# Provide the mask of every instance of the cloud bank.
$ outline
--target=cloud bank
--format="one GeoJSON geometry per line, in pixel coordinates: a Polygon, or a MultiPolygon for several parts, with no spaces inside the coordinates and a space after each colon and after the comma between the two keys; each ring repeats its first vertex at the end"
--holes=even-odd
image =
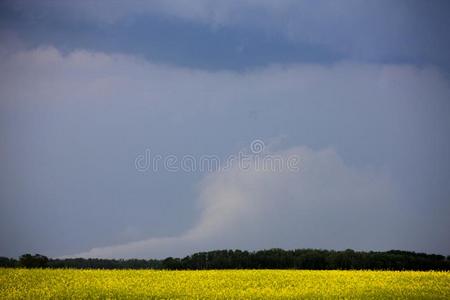
{"type": "Polygon", "coordinates": [[[400,207],[388,178],[376,171],[353,168],[346,165],[333,149],[314,151],[305,147],[296,147],[288,150],[273,153],[285,159],[294,155],[301,160],[300,170],[262,170],[255,167],[255,162],[246,170],[237,167],[227,170],[221,170],[207,176],[202,181],[199,187],[201,214],[195,225],[180,236],[163,238],[155,238],[114,246],[93,249],[73,256],[94,257],[153,257],[182,256],[197,251],[226,248],[255,249],[277,247],[291,248],[300,247],[374,249],[378,249],[382,245],[389,245],[395,247],[402,244],[402,233],[405,229],[400,207]]]}

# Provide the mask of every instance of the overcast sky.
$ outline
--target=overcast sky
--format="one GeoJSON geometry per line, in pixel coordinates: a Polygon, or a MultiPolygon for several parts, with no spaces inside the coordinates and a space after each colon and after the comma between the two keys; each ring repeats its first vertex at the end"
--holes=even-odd
{"type": "Polygon", "coordinates": [[[27,252],[58,256],[115,257],[153,257],[182,256],[197,251],[217,249],[310,248],[372,250],[402,249],[450,255],[450,36],[449,1],[252,1],[179,0],[167,1],[0,1],[0,256],[18,256],[27,252]],[[240,153],[251,154],[254,140],[265,143],[261,154],[287,159],[298,157],[298,170],[261,170],[252,159],[246,169],[238,165],[216,170],[138,169],[135,162],[157,155],[176,158],[214,156],[223,161],[240,153]]]}

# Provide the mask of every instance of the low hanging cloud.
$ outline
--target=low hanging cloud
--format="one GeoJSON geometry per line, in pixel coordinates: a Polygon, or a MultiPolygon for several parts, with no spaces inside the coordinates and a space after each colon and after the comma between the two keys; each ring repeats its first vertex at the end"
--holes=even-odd
{"type": "Polygon", "coordinates": [[[205,177],[199,187],[199,204],[201,208],[201,216],[193,227],[179,236],[149,239],[115,246],[97,248],[73,256],[94,257],[153,257],[182,256],[196,251],[223,248],[255,249],[277,247],[293,248],[299,247],[375,249],[388,245],[394,247],[401,241],[404,228],[398,228],[405,223],[401,219],[401,209],[396,199],[396,191],[386,176],[379,171],[366,169],[353,168],[346,165],[333,149],[327,149],[315,151],[305,147],[297,147],[286,150],[270,153],[282,158],[298,157],[300,162],[298,170],[276,170],[272,169],[262,170],[253,162],[248,170],[236,166],[227,170],[220,170],[205,177]]]}

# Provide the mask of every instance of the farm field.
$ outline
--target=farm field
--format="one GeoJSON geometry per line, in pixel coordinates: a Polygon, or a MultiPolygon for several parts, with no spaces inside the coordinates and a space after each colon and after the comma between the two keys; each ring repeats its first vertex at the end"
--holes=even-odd
{"type": "Polygon", "coordinates": [[[109,299],[113,298],[140,299],[192,299],[262,299],[327,298],[396,299],[450,299],[450,272],[339,271],[275,270],[225,270],[191,271],[133,270],[87,270],[41,269],[0,269],[0,299],[109,299]]]}

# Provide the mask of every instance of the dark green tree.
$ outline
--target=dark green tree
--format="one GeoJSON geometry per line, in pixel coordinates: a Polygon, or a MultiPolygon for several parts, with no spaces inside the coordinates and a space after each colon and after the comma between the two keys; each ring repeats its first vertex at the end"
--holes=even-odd
{"type": "Polygon", "coordinates": [[[48,264],[49,260],[46,256],[38,254],[33,255],[29,254],[23,254],[19,259],[19,264],[21,267],[30,268],[46,268],[48,264]]]}

